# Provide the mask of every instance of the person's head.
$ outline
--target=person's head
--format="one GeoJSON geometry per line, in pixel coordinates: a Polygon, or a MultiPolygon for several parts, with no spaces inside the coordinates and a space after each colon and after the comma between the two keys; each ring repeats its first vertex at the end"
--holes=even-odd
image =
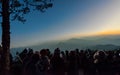
{"type": "Polygon", "coordinates": [[[60,53],[64,55],[65,54],[64,51],[60,51],[62,52],[60,53]]]}
{"type": "Polygon", "coordinates": [[[105,56],[105,52],[103,51],[99,51],[99,56],[100,56],[104,57],[105,56]]]}
{"type": "Polygon", "coordinates": [[[23,50],[23,53],[27,53],[28,52],[26,48],[23,50]]]}
{"type": "Polygon", "coordinates": [[[42,49],[40,52],[41,57],[42,56],[46,56],[47,54],[47,53],[46,49],[42,49]]]}
{"type": "Polygon", "coordinates": [[[19,55],[19,52],[17,50],[16,55],[19,55]]]}
{"type": "Polygon", "coordinates": [[[120,55],[120,50],[118,50],[115,52],[115,56],[119,57],[120,55]]]}
{"type": "Polygon", "coordinates": [[[69,53],[70,56],[75,56],[76,54],[76,52],[74,51],[70,51],[70,55],[69,53]]]}
{"type": "Polygon", "coordinates": [[[80,53],[84,53],[84,51],[82,50],[80,50],[80,53]]]}
{"type": "Polygon", "coordinates": [[[103,51],[98,51],[94,54],[94,58],[97,59],[104,59],[106,57],[106,53],[103,51]]]}
{"type": "Polygon", "coordinates": [[[60,56],[60,49],[58,48],[56,48],[54,52],[54,56],[60,56]]]}
{"type": "Polygon", "coordinates": [[[75,49],[76,53],[79,53],[79,49],[75,49]]]}
{"type": "Polygon", "coordinates": [[[36,54],[40,55],[39,51],[35,51],[35,55],[36,54]]]}
{"type": "Polygon", "coordinates": [[[33,49],[30,48],[29,50],[29,54],[33,54],[33,49]]]}
{"type": "Polygon", "coordinates": [[[33,54],[31,59],[33,63],[34,62],[37,62],[39,59],[39,55],[37,54],[33,54]]]}

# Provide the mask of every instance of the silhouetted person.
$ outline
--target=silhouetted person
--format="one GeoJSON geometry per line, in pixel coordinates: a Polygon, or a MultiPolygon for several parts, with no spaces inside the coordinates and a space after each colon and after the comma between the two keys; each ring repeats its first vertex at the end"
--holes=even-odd
{"type": "Polygon", "coordinates": [[[94,62],[96,66],[96,70],[97,70],[99,75],[104,75],[106,71],[106,53],[103,51],[97,51],[94,55],[94,60],[95,58],[94,62]]]}
{"type": "Polygon", "coordinates": [[[96,71],[94,63],[93,55],[94,53],[89,49],[85,51],[86,58],[86,62],[84,64],[86,65],[84,71],[84,75],[95,75],[96,72],[94,71],[96,71]]]}
{"type": "Polygon", "coordinates": [[[23,63],[23,62],[19,55],[19,52],[16,52],[16,54],[13,61],[15,62],[13,63],[23,63]]]}
{"type": "Polygon", "coordinates": [[[65,61],[64,59],[65,65],[65,71],[68,72],[69,60],[69,51],[67,49],[65,52],[65,61]]]}
{"type": "Polygon", "coordinates": [[[81,50],[79,54],[79,67],[82,72],[83,70],[84,75],[86,72],[87,63],[87,59],[86,52],[84,50],[81,50]]]}
{"type": "Polygon", "coordinates": [[[66,57],[64,51],[61,51],[61,58],[65,61],[66,61],[66,57]]]}
{"type": "Polygon", "coordinates": [[[22,75],[23,63],[22,59],[20,57],[18,52],[16,52],[16,54],[12,63],[13,63],[12,65],[11,72],[12,70],[12,75],[22,75]]]}
{"type": "Polygon", "coordinates": [[[68,62],[69,60],[68,71],[68,75],[78,75],[78,65],[77,61],[78,63],[76,53],[75,51],[71,51],[69,55],[69,59],[68,62]]]}
{"type": "Polygon", "coordinates": [[[115,67],[114,67],[116,74],[116,75],[120,75],[120,50],[117,50],[115,53],[114,59],[114,63],[113,63],[115,67]]]}
{"type": "Polygon", "coordinates": [[[27,55],[28,52],[26,48],[19,54],[19,55],[23,62],[24,64],[24,60],[27,55]]]}
{"type": "Polygon", "coordinates": [[[47,75],[47,72],[49,68],[50,63],[47,55],[47,50],[46,49],[42,49],[40,52],[40,58],[36,65],[37,67],[38,72],[37,70],[38,74],[39,75],[47,75]]]}
{"type": "Polygon", "coordinates": [[[24,75],[38,75],[37,72],[37,66],[36,65],[39,60],[40,59],[38,54],[33,54],[31,59],[28,64],[27,64],[25,68],[24,75]]]}
{"type": "Polygon", "coordinates": [[[23,59],[23,65],[25,65],[31,60],[32,56],[34,53],[33,54],[33,49],[30,48],[26,50],[28,51],[25,53],[24,54],[25,57],[23,59]]]}
{"type": "Polygon", "coordinates": [[[49,49],[46,49],[48,58],[51,59],[52,55],[49,49]]]}
{"type": "Polygon", "coordinates": [[[69,57],[69,51],[67,50],[65,51],[66,59],[67,61],[69,57]]]}
{"type": "Polygon", "coordinates": [[[29,48],[28,55],[27,53],[28,57],[33,55],[33,49],[29,48]]]}
{"type": "Polygon", "coordinates": [[[58,48],[56,49],[55,49],[53,57],[51,59],[51,63],[50,61],[51,65],[51,68],[53,72],[53,75],[64,75],[64,61],[60,56],[60,49],[58,48]]]}
{"type": "Polygon", "coordinates": [[[106,59],[106,69],[107,75],[115,75],[115,70],[113,66],[114,65],[113,61],[114,63],[114,51],[106,51],[107,56],[106,59]]]}

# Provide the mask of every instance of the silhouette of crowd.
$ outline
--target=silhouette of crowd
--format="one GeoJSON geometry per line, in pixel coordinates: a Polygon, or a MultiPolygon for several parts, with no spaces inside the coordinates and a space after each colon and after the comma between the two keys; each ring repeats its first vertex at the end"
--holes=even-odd
{"type": "Polygon", "coordinates": [[[12,56],[10,57],[11,61],[10,65],[11,64],[10,68],[11,75],[120,75],[120,50],[109,50],[105,51],[101,50],[89,50],[91,49],[83,50],[76,49],[74,50],[70,50],[62,51],[58,48],[57,47],[54,51],[54,53],[51,53],[49,49],[43,49],[39,51],[35,51],[34,53],[34,50],[29,48],[30,49],[25,49],[21,52],[22,53],[16,52],[16,54],[13,58],[12,56]]]}

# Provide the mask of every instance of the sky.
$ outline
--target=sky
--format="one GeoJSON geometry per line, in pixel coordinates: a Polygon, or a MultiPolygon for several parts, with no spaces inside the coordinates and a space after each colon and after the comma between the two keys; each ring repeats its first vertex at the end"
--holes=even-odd
{"type": "MultiPolygon", "coordinates": [[[[53,7],[48,9],[45,13],[42,13],[37,11],[33,11],[26,15],[25,17],[27,21],[24,24],[20,22],[16,21],[11,21],[11,48],[28,46],[30,45],[34,45],[40,43],[42,43],[41,44],[45,42],[59,40],[63,40],[71,38],[77,38],[82,36],[99,35],[116,34],[120,34],[120,0],[53,0],[53,7]]],[[[2,33],[1,32],[1,26],[0,29],[0,37],[2,33]]],[[[1,36],[0,38],[1,39],[1,36]]],[[[1,40],[0,41],[1,43],[1,40]]]]}

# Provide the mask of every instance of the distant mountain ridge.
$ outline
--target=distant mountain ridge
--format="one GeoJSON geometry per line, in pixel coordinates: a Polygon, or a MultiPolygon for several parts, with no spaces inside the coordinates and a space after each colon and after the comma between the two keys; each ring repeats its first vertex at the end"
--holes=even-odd
{"type": "MultiPolygon", "coordinates": [[[[62,41],[46,42],[48,43],[33,45],[35,46],[28,46],[28,48],[33,48],[35,50],[39,50],[43,48],[48,48],[52,51],[56,48],[58,47],[62,50],[72,50],[77,48],[80,49],[89,49],[87,48],[92,49],[97,49],[108,50],[112,50],[120,48],[120,35],[107,35],[105,36],[94,36],[79,38],[74,38],[62,41]]],[[[26,47],[20,48],[22,47],[18,48],[14,48],[10,50],[14,51],[12,50],[16,51],[18,49],[23,49],[26,47]]]]}
{"type": "Polygon", "coordinates": [[[100,50],[111,50],[120,49],[120,46],[118,46],[110,44],[105,44],[107,45],[99,45],[93,46],[89,49],[100,50]]]}

